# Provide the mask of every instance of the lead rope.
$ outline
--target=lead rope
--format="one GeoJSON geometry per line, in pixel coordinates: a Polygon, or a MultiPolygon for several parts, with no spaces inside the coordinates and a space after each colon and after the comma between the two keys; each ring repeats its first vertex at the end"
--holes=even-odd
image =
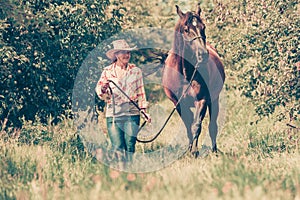
{"type": "MultiPolygon", "coordinates": [[[[161,133],[167,124],[177,108],[183,97],[184,96],[185,96],[188,90],[191,86],[191,83],[196,73],[197,69],[196,66],[189,82],[188,86],[182,94],[178,100],[176,104],[166,120],[160,130],[156,133],[154,137],[148,140],[142,140],[137,138],[137,141],[141,143],[149,143],[155,140],[161,133]]],[[[113,81],[112,80],[108,80],[108,82],[112,83],[125,97],[129,99],[132,104],[140,111],[142,110],[124,91],[113,81]]],[[[148,119],[149,119],[147,115],[143,112],[141,112],[147,120],[142,124],[138,130],[138,134],[140,131],[145,125],[148,119]]],[[[112,95],[113,107],[113,115],[115,114],[114,107],[115,104],[114,97],[112,90],[109,86],[110,91],[112,95]]]]}
{"type": "MultiPolygon", "coordinates": [[[[114,81],[110,80],[107,81],[111,83],[128,99],[129,99],[129,100],[139,111],[140,112],[142,113],[146,120],[143,123],[139,128],[137,133],[139,133],[141,129],[145,126],[146,122],[150,119],[149,118],[143,110],[139,107],[137,103],[130,98],[114,81]]],[[[114,95],[112,91],[111,87],[109,87],[110,92],[112,95],[113,111],[113,120],[114,122],[115,110],[115,102],[114,95]]]]}
{"type": "Polygon", "coordinates": [[[192,75],[191,79],[188,86],[182,94],[178,100],[176,104],[169,115],[162,127],[155,136],[151,139],[147,140],[143,140],[137,139],[138,142],[143,143],[148,143],[154,141],[161,133],[167,124],[177,108],[177,107],[181,101],[183,97],[187,92],[190,87],[191,87],[191,83],[194,77],[197,70],[197,68],[195,68],[192,75]]]}
{"type": "Polygon", "coordinates": [[[112,97],[112,101],[113,107],[112,106],[113,112],[112,127],[113,128],[115,128],[115,105],[114,107],[115,103],[115,100],[114,95],[110,86],[108,86],[109,91],[112,97]]]}

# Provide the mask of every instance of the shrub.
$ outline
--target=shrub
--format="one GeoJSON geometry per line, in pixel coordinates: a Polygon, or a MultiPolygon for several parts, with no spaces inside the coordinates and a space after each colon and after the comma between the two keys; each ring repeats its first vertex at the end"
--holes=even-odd
{"type": "Polygon", "coordinates": [[[77,72],[82,62],[90,51],[102,40],[109,37],[113,34],[121,29],[119,22],[122,16],[118,11],[114,10],[110,13],[106,11],[110,1],[94,1],[90,0],[82,2],[77,0],[61,1],[52,0],[44,1],[32,0],[30,1],[15,1],[3,2],[3,8],[0,13],[1,18],[0,25],[0,82],[1,86],[0,93],[0,118],[1,122],[5,118],[9,118],[9,124],[15,126],[21,126],[20,117],[25,116],[25,120],[32,120],[38,117],[43,121],[51,115],[57,119],[61,114],[68,115],[68,111],[71,106],[71,92],[77,72]]]}
{"type": "Polygon", "coordinates": [[[299,2],[294,0],[290,1],[285,0],[267,1],[256,0],[252,1],[245,0],[241,2],[235,1],[231,2],[215,1],[214,5],[206,3],[204,7],[206,12],[204,12],[208,25],[208,38],[216,47],[223,58],[228,78],[227,83],[227,88],[237,88],[241,90],[243,95],[247,97],[255,106],[255,111],[260,117],[267,116],[274,114],[277,108],[281,108],[276,112],[277,120],[286,120],[291,121],[299,119],[300,109],[299,99],[300,89],[299,85],[300,73],[300,57],[299,53],[300,43],[300,31],[299,2]]]}

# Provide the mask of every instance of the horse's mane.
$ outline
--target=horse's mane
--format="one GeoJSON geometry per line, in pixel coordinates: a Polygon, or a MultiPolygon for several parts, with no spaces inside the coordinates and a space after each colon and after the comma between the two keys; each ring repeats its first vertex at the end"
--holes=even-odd
{"type": "Polygon", "coordinates": [[[171,64],[173,66],[177,65],[177,66],[181,67],[182,55],[183,48],[184,42],[182,36],[181,29],[180,31],[181,27],[182,20],[178,20],[178,21],[175,26],[174,34],[174,38],[171,53],[172,53],[172,57],[171,62],[173,62],[168,64],[171,64]]]}

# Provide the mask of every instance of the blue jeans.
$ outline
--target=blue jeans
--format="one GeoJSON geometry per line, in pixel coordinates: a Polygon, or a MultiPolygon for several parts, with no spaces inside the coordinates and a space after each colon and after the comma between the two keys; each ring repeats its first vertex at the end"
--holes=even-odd
{"type": "Polygon", "coordinates": [[[108,133],[109,136],[114,150],[124,151],[124,149],[126,153],[134,153],[135,149],[136,139],[140,123],[140,118],[139,114],[134,116],[130,116],[112,117],[108,117],[106,118],[108,133]]]}

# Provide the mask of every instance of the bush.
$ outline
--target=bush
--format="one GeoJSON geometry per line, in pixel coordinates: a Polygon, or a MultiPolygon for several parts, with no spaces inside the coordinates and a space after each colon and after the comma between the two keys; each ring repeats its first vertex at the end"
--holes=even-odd
{"type": "Polygon", "coordinates": [[[240,80],[244,80],[241,84],[240,88],[245,96],[251,98],[256,106],[256,112],[262,116],[268,116],[274,113],[277,107],[282,107],[285,109],[278,114],[278,120],[288,119],[289,121],[298,120],[300,112],[300,106],[299,102],[300,94],[300,87],[299,83],[300,77],[300,56],[298,52],[300,51],[299,32],[300,18],[297,12],[297,3],[294,1],[277,0],[279,1],[270,1],[258,7],[261,13],[260,20],[253,24],[248,34],[244,34],[243,38],[246,43],[249,56],[257,59],[257,62],[252,64],[240,77],[240,80]]]}
{"type": "Polygon", "coordinates": [[[71,105],[71,92],[77,72],[82,62],[90,51],[102,40],[109,37],[113,34],[121,29],[119,23],[122,17],[120,13],[114,10],[110,13],[106,12],[110,1],[95,1],[89,0],[83,2],[78,0],[60,1],[52,0],[44,1],[32,0],[30,1],[15,1],[3,2],[4,9],[1,9],[0,34],[0,81],[1,85],[0,94],[0,120],[9,119],[9,125],[17,126],[21,126],[20,117],[25,116],[25,120],[33,120],[37,117],[44,121],[51,115],[57,120],[60,115],[68,115],[71,105]]]}
{"type": "Polygon", "coordinates": [[[237,88],[241,90],[243,95],[247,97],[250,101],[254,103],[256,112],[260,117],[272,115],[275,111],[277,116],[277,120],[286,120],[290,121],[299,120],[300,108],[299,99],[300,95],[300,53],[300,38],[299,34],[300,30],[299,1],[275,0],[261,1],[257,0],[251,1],[246,0],[241,2],[221,2],[217,1],[212,5],[206,2],[204,12],[208,25],[208,39],[218,50],[224,61],[227,74],[227,88],[237,88]],[[280,109],[276,112],[276,108],[280,109]]]}

